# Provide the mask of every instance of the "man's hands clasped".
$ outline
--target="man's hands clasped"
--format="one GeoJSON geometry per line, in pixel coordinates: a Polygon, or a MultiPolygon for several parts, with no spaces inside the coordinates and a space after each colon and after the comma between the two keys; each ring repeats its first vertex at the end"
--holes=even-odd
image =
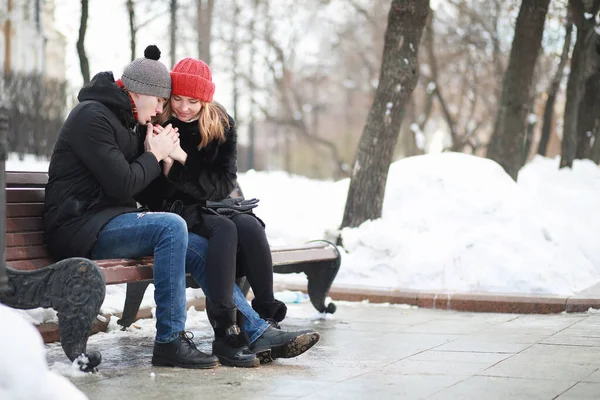
{"type": "Polygon", "coordinates": [[[147,124],[147,133],[145,141],[145,150],[152,153],[156,157],[158,161],[163,161],[167,158],[178,148],[180,148],[179,134],[176,128],[173,128],[170,124],[160,130],[160,131],[150,124],[147,124]]]}

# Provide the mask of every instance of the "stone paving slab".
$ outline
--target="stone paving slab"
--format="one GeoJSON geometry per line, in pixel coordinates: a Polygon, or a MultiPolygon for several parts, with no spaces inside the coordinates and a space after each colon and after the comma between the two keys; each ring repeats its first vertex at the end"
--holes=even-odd
{"type": "MultiPolygon", "coordinates": [[[[380,303],[401,304],[426,308],[441,309],[461,311],[503,313],[512,314],[537,314],[578,313],[585,312],[591,309],[600,309],[600,284],[597,284],[573,296],[568,297],[562,296],[507,294],[487,293],[455,293],[402,290],[376,290],[358,286],[348,287],[334,285],[329,293],[332,299],[338,301],[368,301],[372,303],[380,303]]],[[[53,323],[39,325],[38,328],[46,344],[57,341],[59,337],[57,324],[53,323]]],[[[300,284],[285,284],[277,283],[276,290],[300,290],[306,292],[306,285],[300,284]]],[[[204,310],[204,299],[195,299],[188,301],[188,306],[204,310]]],[[[145,308],[138,311],[138,318],[151,318],[151,309],[145,308]]],[[[96,321],[93,328],[94,333],[107,329],[106,325],[96,321]]],[[[459,325],[454,329],[463,329],[459,325]]]]}
{"type": "MultiPolygon", "coordinates": [[[[310,399],[537,399],[600,399],[600,314],[591,313],[579,314],[533,315],[459,312],[411,307],[338,302],[338,311],[331,319],[314,321],[314,310],[310,303],[292,304],[283,328],[295,329],[314,328],[322,334],[321,341],[307,353],[295,359],[283,360],[253,369],[220,367],[213,370],[191,370],[151,367],[150,362],[153,332],[149,329],[139,334],[114,331],[91,336],[88,348],[102,351],[104,359],[97,374],[69,378],[92,399],[125,398],[129,400],[182,398],[191,399],[270,399],[279,398],[310,399]]],[[[194,332],[201,349],[210,351],[211,331],[207,322],[188,327],[194,332]]],[[[58,344],[47,345],[49,364],[67,362],[58,344]]]]}

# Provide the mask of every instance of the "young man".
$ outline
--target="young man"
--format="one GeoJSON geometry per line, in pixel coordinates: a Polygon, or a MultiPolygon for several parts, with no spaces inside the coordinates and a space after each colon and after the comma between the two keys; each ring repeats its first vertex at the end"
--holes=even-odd
{"type": "MultiPolygon", "coordinates": [[[[126,67],[120,80],[116,83],[111,72],[98,73],[78,94],[79,104],[71,111],[58,137],[49,166],[49,180],[46,190],[44,222],[46,244],[53,256],[58,259],[77,256],[95,259],[118,258],[135,258],[154,255],[154,276],[157,328],[152,361],[154,365],[194,368],[212,368],[218,364],[218,358],[200,352],[185,329],[186,312],[185,275],[189,271],[202,287],[205,283],[204,257],[206,250],[206,240],[198,235],[188,233],[185,221],[174,213],[144,213],[137,210],[135,197],[161,174],[160,162],[169,156],[179,145],[178,133],[170,126],[154,135],[150,120],[162,111],[165,99],[170,98],[171,78],[168,70],[159,60],[160,52],[156,46],[148,46],[144,57],[136,59],[126,67]]],[[[248,304],[239,289],[234,287],[234,302],[245,318],[243,324],[253,349],[262,358],[294,357],[304,352],[318,341],[319,335],[313,331],[289,332],[276,329],[260,318],[248,304]]],[[[239,353],[223,355],[246,366],[255,355],[239,353]]],[[[232,326],[231,333],[240,334],[236,326],[232,326]]]]}

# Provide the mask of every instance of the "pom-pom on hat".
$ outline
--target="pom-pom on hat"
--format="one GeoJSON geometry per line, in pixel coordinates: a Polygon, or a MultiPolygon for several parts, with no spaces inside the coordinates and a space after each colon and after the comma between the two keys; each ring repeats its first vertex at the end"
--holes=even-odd
{"type": "Polygon", "coordinates": [[[158,47],[154,45],[150,45],[145,49],[143,58],[137,58],[125,67],[121,80],[128,91],[140,94],[165,98],[169,98],[171,94],[171,80],[169,72],[167,68],[163,63],[159,61],[161,53],[158,47]]]}

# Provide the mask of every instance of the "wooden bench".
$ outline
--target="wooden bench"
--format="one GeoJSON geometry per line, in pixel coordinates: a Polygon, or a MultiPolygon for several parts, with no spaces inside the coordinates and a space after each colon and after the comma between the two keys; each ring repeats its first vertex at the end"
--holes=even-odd
{"type": "MultiPolygon", "coordinates": [[[[28,309],[40,307],[52,307],[58,311],[61,344],[67,356],[73,360],[84,352],[90,360],[82,368],[92,369],[100,363],[101,357],[98,352],[85,352],[90,325],[96,317],[105,295],[105,285],[127,283],[127,292],[122,319],[118,323],[127,327],[135,320],[144,292],[153,279],[153,258],[97,260],[92,261],[81,258],[69,259],[57,262],[51,258],[44,244],[43,231],[44,190],[48,178],[45,172],[7,172],[6,177],[6,258],[10,292],[0,296],[0,301],[15,308],[28,309]]],[[[275,273],[306,273],[308,280],[308,291],[311,302],[319,312],[336,312],[334,303],[325,304],[328,292],[340,266],[341,259],[337,247],[326,241],[314,241],[301,246],[279,247],[271,248],[275,273]]],[[[249,287],[243,279],[238,283],[246,295],[249,287]]],[[[197,287],[192,279],[188,276],[188,285],[197,287]]]]}

